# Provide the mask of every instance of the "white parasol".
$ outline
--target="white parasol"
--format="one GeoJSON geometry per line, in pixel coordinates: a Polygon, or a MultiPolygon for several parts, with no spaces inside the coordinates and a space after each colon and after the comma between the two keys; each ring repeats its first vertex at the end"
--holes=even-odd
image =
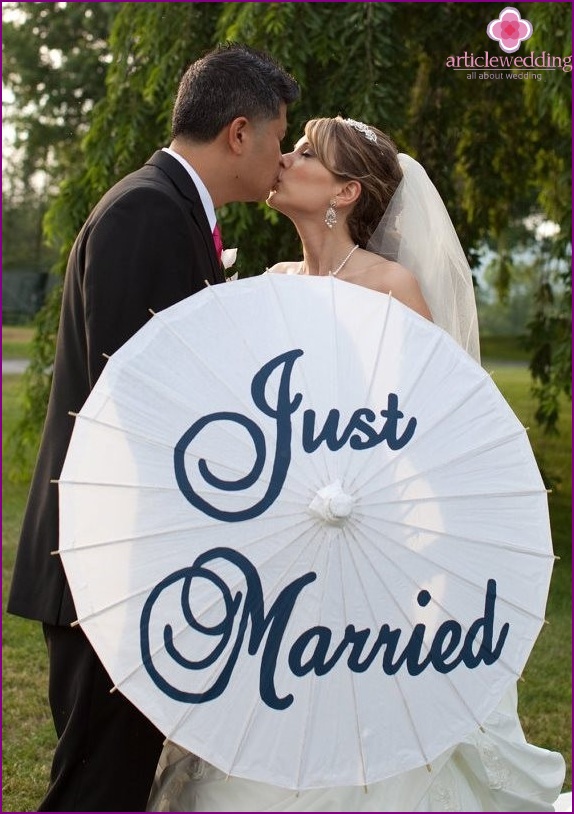
{"type": "Polygon", "coordinates": [[[553,561],[546,495],[525,431],[489,377],[446,333],[388,296],[334,279],[267,274],[224,286],[212,287],[158,314],[112,357],[79,416],[59,483],[61,510],[61,555],[83,628],[117,687],[171,739],[229,773],[292,788],[369,784],[429,762],[480,725],[522,671],[542,624],[553,561]]]}

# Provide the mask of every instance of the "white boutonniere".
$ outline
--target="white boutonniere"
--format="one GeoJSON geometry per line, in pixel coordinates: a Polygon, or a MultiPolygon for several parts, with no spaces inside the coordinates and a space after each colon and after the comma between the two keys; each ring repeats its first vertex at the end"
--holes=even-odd
{"type": "MultiPolygon", "coordinates": [[[[224,249],[221,254],[221,262],[224,269],[226,271],[233,266],[236,261],[238,248],[232,248],[230,249],[224,249]]],[[[226,277],[226,281],[230,282],[238,279],[238,271],[234,274],[226,277]]]]}

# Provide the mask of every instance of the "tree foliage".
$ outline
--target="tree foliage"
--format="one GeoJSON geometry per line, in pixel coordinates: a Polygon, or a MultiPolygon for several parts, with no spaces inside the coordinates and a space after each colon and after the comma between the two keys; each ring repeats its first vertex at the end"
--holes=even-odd
{"type": "Polygon", "coordinates": [[[58,184],[79,162],[81,136],[87,132],[93,107],[105,94],[105,77],[109,61],[108,31],[120,3],[3,3],[3,84],[12,93],[3,102],[3,121],[13,138],[3,164],[3,268],[27,267],[47,271],[53,264],[58,252],[47,246],[43,234],[43,220],[58,184]]]}
{"type": "MultiPolygon", "coordinates": [[[[156,147],[169,142],[170,112],[179,77],[187,65],[219,41],[237,40],[269,51],[301,82],[302,98],[291,110],[287,147],[297,139],[307,118],[340,114],[374,123],[391,134],[400,148],[421,160],[443,196],[471,261],[481,243],[505,249],[514,224],[536,211],[560,224],[559,238],[544,246],[543,256],[566,256],[571,242],[569,227],[570,141],[570,85],[568,73],[546,72],[541,80],[479,80],[445,67],[450,54],[499,52],[484,32],[496,9],[489,3],[217,3],[13,4],[38,8],[21,28],[27,32],[41,20],[46,44],[55,19],[63,32],[65,15],[72,15],[75,34],[96,23],[96,7],[111,6],[98,19],[98,32],[90,30],[90,70],[68,61],[68,109],[58,105],[58,91],[49,84],[43,96],[18,66],[40,56],[42,40],[8,40],[7,48],[27,56],[10,56],[8,77],[20,106],[46,96],[63,140],[68,114],[75,137],[66,145],[75,158],[60,165],[60,193],[47,218],[48,233],[60,249],[60,271],[75,236],[90,209],[113,182],[145,161],[156,147]],[[88,98],[94,101],[88,128],[80,144],[78,136],[84,129],[78,109],[85,110],[88,98]],[[82,88],[82,105],[72,105],[73,87],[82,88]]],[[[234,204],[220,210],[226,244],[240,247],[238,264],[241,275],[257,273],[280,258],[295,258],[299,248],[292,224],[264,206],[234,204]]],[[[554,263],[540,269],[541,317],[533,326],[533,359],[544,343],[546,380],[554,382],[553,399],[564,386],[567,322],[565,303],[569,282],[563,274],[556,294],[554,263]]],[[[531,47],[564,56],[570,53],[570,4],[527,3],[518,7],[535,25],[531,47]]],[[[54,340],[57,323],[57,300],[42,317],[45,348],[54,340]]],[[[49,382],[38,365],[28,385],[37,401],[49,382]]],[[[551,425],[552,409],[540,414],[551,425]]]]}
{"type": "Polygon", "coordinates": [[[42,229],[42,223],[47,207],[47,199],[34,193],[26,196],[16,204],[8,197],[3,195],[2,212],[2,232],[3,236],[2,253],[2,266],[4,270],[23,268],[30,270],[44,271],[51,267],[56,259],[54,251],[46,246],[42,229]]]}
{"type": "Polygon", "coordinates": [[[78,138],[88,130],[90,115],[95,103],[105,94],[105,77],[110,58],[107,39],[111,23],[121,3],[45,3],[3,3],[3,82],[13,93],[17,104],[4,110],[4,120],[15,129],[15,148],[21,148],[21,160],[11,168],[25,183],[39,170],[54,176],[57,181],[77,162],[78,138]]]}
{"type": "MultiPolygon", "coordinates": [[[[537,183],[537,204],[541,212],[559,226],[559,231],[541,253],[539,281],[535,299],[535,313],[529,324],[528,346],[531,353],[530,367],[533,378],[533,391],[537,404],[536,419],[551,430],[557,425],[560,395],[564,394],[571,399],[572,349],[572,322],[571,318],[572,286],[571,266],[572,244],[571,222],[572,182],[571,144],[572,128],[572,84],[559,72],[548,72],[544,93],[534,93],[531,85],[525,88],[525,107],[537,125],[538,141],[533,170],[537,183]]],[[[536,4],[530,16],[534,26],[532,48],[545,49],[555,55],[566,56],[572,53],[572,12],[570,4],[536,4]],[[553,5],[559,5],[559,9],[552,11],[553,5]]]]}

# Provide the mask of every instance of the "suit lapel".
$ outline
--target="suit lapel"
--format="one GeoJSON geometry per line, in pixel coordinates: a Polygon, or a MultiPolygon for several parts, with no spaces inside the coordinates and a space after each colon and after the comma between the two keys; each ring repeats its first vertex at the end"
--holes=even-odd
{"type": "Polygon", "coordinates": [[[159,150],[145,163],[157,167],[169,177],[179,193],[189,204],[189,212],[197,225],[204,241],[206,250],[206,257],[209,258],[211,275],[206,277],[210,283],[216,283],[223,282],[225,278],[220,264],[216,254],[213,239],[208,220],[196,187],[189,174],[181,164],[166,152],[159,150]]]}

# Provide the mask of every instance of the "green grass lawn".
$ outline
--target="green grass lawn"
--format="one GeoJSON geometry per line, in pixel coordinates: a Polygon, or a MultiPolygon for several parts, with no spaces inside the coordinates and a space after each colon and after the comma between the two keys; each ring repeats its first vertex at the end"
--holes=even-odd
{"type": "Polygon", "coordinates": [[[571,427],[569,406],[565,406],[561,417],[559,434],[555,436],[544,435],[534,422],[534,405],[529,396],[526,371],[520,368],[505,367],[493,370],[493,378],[525,426],[529,427],[529,436],[546,483],[551,492],[548,497],[555,555],[559,557],[554,568],[546,616],[547,621],[536,643],[519,686],[519,710],[527,739],[536,744],[559,751],[565,756],[568,772],[565,788],[571,789],[571,629],[571,427]]]}
{"type": "MultiPolygon", "coordinates": [[[[523,423],[530,428],[531,442],[547,483],[552,489],[549,499],[555,551],[561,558],[555,565],[547,611],[548,622],[537,641],[524,674],[524,682],[519,682],[519,708],[526,736],[532,743],[559,751],[564,755],[568,769],[565,789],[571,789],[571,595],[570,586],[571,564],[570,511],[571,501],[571,428],[569,418],[569,406],[565,404],[558,436],[544,436],[533,422],[534,407],[529,395],[527,369],[523,366],[487,364],[495,381],[523,423]]],[[[4,614],[3,622],[3,811],[35,811],[46,785],[55,740],[47,704],[46,653],[39,624],[4,614]]],[[[8,483],[3,479],[3,596],[5,601],[27,489],[26,485],[8,483]]],[[[19,378],[6,375],[3,379],[3,439],[11,435],[17,415],[16,401],[19,378]]]]}
{"type": "MultiPolygon", "coordinates": [[[[55,739],[51,718],[47,704],[47,660],[40,624],[4,614],[5,605],[22,515],[27,495],[27,484],[8,483],[3,475],[2,488],[3,514],[2,547],[3,629],[3,682],[2,705],[3,740],[3,811],[35,811],[38,803],[45,792],[55,739]]],[[[19,376],[3,376],[2,390],[3,398],[3,441],[9,438],[17,418],[17,400],[19,376]]]]}

